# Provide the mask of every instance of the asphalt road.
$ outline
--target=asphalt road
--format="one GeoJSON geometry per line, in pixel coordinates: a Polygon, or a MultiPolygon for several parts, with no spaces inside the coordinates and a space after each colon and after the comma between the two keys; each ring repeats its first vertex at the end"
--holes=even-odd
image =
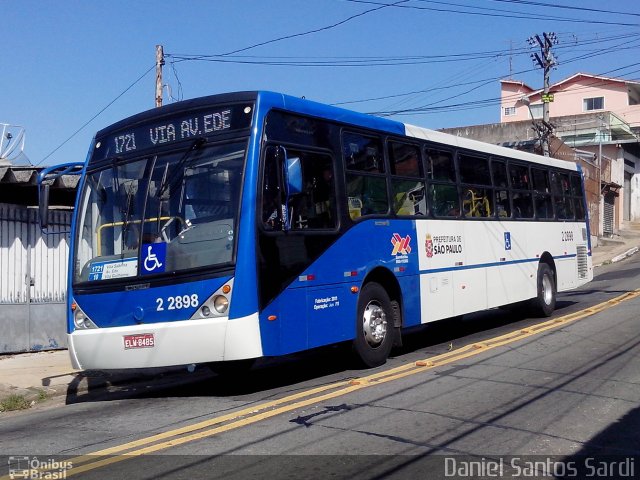
{"type": "MultiPolygon", "coordinates": [[[[468,478],[475,472],[486,478],[562,478],[640,478],[640,296],[601,307],[603,311],[569,322],[566,316],[640,289],[640,258],[634,258],[598,269],[594,281],[582,289],[560,295],[554,318],[566,319],[555,324],[527,317],[525,312],[495,310],[465,317],[462,322],[440,322],[406,336],[404,345],[384,367],[371,370],[345,370],[344,353],[338,348],[328,348],[263,363],[248,374],[235,380],[222,379],[204,370],[182,376],[170,385],[128,388],[102,395],[95,393],[68,397],[65,404],[5,417],[0,422],[0,476],[10,473],[8,468],[40,465],[37,479],[56,474],[86,478],[468,478]],[[537,326],[544,323],[549,329],[537,332],[537,326]],[[515,331],[519,340],[504,336],[515,331]]],[[[13,469],[15,479],[20,477],[25,471],[13,469]]]]}

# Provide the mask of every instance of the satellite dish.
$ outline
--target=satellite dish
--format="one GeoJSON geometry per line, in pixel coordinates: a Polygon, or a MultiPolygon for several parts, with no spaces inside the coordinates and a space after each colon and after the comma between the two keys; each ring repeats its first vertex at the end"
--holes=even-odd
{"type": "Polygon", "coordinates": [[[27,158],[23,153],[25,141],[25,131],[24,127],[1,123],[0,124],[0,162],[5,161],[13,161],[19,158],[27,158]]]}

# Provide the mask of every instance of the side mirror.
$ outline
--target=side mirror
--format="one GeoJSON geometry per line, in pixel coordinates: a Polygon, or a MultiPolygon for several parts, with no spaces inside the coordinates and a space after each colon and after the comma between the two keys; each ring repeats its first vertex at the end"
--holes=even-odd
{"type": "MultiPolygon", "coordinates": [[[[76,162],[74,163],[68,163],[45,168],[41,170],[37,177],[37,184],[39,199],[39,219],[40,227],[44,234],[49,233],[45,230],[49,224],[49,217],[48,213],[50,186],[53,181],[64,175],[81,175],[84,167],[84,163],[76,162]]],[[[55,232],[58,233],[69,233],[67,232],[55,232]]]]}
{"type": "Polygon", "coordinates": [[[286,158],[286,180],[287,196],[301,193],[303,189],[303,184],[301,163],[299,157],[286,158]]]}
{"type": "Polygon", "coordinates": [[[41,184],[39,190],[39,223],[41,229],[46,229],[48,226],[49,214],[48,216],[50,185],[48,184],[41,184]]]}

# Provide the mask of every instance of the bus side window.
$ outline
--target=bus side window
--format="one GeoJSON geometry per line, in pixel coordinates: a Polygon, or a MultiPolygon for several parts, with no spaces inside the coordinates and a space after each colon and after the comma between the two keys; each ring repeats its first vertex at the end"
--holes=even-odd
{"type": "Polygon", "coordinates": [[[281,230],[283,226],[282,215],[281,209],[283,200],[280,179],[281,175],[279,169],[278,147],[268,147],[266,152],[262,183],[262,213],[261,215],[263,226],[266,230],[281,230]]]}
{"type": "Polygon", "coordinates": [[[531,184],[528,166],[513,164],[509,164],[508,169],[512,192],[513,210],[514,217],[520,219],[531,219],[534,217],[533,202],[531,191],[531,184]]]}
{"type": "Polygon", "coordinates": [[[513,201],[514,217],[521,219],[529,219],[533,218],[533,210],[531,194],[526,192],[513,192],[513,201]]]}
{"type": "Polygon", "coordinates": [[[536,217],[540,219],[551,219],[554,217],[553,208],[551,200],[548,171],[538,168],[532,168],[531,171],[533,183],[533,188],[535,191],[535,207],[536,217]]]}
{"type": "Polygon", "coordinates": [[[576,174],[571,174],[570,180],[571,182],[571,190],[573,197],[573,201],[576,219],[579,220],[585,220],[584,195],[582,181],[580,175],[576,174]]]}
{"type": "Polygon", "coordinates": [[[372,137],[348,132],[343,133],[343,156],[348,170],[381,174],[385,174],[384,161],[380,139],[376,137],[372,137]]]}
{"type": "Polygon", "coordinates": [[[494,200],[490,170],[488,159],[484,157],[466,154],[458,154],[458,165],[461,184],[462,182],[462,203],[464,216],[474,218],[486,218],[494,216],[493,200],[494,200]]]}
{"type": "Polygon", "coordinates": [[[290,205],[292,217],[292,229],[331,229],[336,227],[336,204],[335,183],[332,158],[328,155],[296,151],[291,154],[299,157],[301,162],[303,178],[303,192],[296,195],[290,205]]]}
{"type": "Polygon", "coordinates": [[[427,152],[427,161],[428,169],[427,176],[429,180],[448,182],[456,182],[455,173],[455,169],[453,163],[453,158],[451,153],[446,151],[441,151],[429,149],[427,152]]]}
{"type": "Polygon", "coordinates": [[[510,195],[508,190],[495,190],[495,199],[496,211],[498,218],[502,219],[511,217],[510,195]]]}
{"type": "Polygon", "coordinates": [[[489,189],[467,186],[463,186],[463,212],[466,217],[488,217],[492,216],[493,209],[491,204],[493,199],[489,189]]]}
{"type": "Polygon", "coordinates": [[[439,184],[429,184],[429,200],[433,214],[437,217],[456,217],[460,215],[460,208],[457,188],[455,185],[439,184]]]}
{"type": "Polygon", "coordinates": [[[334,229],[337,224],[336,199],[333,160],[329,155],[312,152],[308,152],[291,148],[269,147],[266,154],[262,183],[262,221],[264,230],[282,230],[285,225],[284,218],[288,217],[290,230],[325,229],[334,229]],[[289,158],[299,158],[302,172],[302,191],[285,198],[284,180],[282,170],[285,155],[289,158]]]}
{"type": "Polygon", "coordinates": [[[556,208],[558,219],[574,219],[574,199],[571,198],[572,192],[569,176],[568,174],[552,171],[551,173],[552,189],[554,196],[554,201],[556,208]]]}
{"type": "Polygon", "coordinates": [[[460,203],[456,181],[455,169],[451,152],[447,151],[431,149],[427,149],[426,154],[427,168],[428,192],[427,196],[432,215],[439,217],[456,217],[460,215],[460,203]]]}
{"type": "Polygon", "coordinates": [[[493,184],[495,188],[495,208],[497,216],[502,219],[511,217],[511,205],[506,165],[504,161],[492,160],[491,165],[493,180],[493,184]]]}
{"type": "Polygon", "coordinates": [[[515,189],[524,190],[531,190],[528,167],[521,165],[517,165],[511,164],[509,168],[511,183],[511,188],[515,189]]]}
{"type": "MultiPolygon", "coordinates": [[[[347,174],[347,194],[350,200],[350,204],[354,204],[361,205],[359,214],[363,216],[367,215],[382,214],[388,213],[389,208],[387,196],[386,181],[385,177],[377,177],[361,175],[347,174]]],[[[352,219],[358,218],[357,210],[350,209],[349,213],[352,219]]]]}
{"type": "Polygon", "coordinates": [[[393,211],[396,215],[426,215],[426,207],[425,184],[423,178],[423,172],[420,147],[416,145],[393,141],[389,141],[388,146],[388,151],[390,167],[393,211]]]}
{"type": "Polygon", "coordinates": [[[361,216],[387,214],[389,210],[389,204],[382,143],[379,137],[359,134],[350,132],[344,132],[342,138],[342,154],[347,171],[346,180],[346,186],[350,216],[353,221],[361,216]]]}

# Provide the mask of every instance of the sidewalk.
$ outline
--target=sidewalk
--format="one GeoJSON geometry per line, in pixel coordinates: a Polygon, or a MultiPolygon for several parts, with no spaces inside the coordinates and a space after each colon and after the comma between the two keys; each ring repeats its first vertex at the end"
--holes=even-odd
{"type": "MultiPolygon", "coordinates": [[[[201,368],[193,374],[188,374],[184,366],[176,367],[106,371],[80,371],[72,369],[67,350],[41,352],[6,355],[0,355],[0,401],[12,394],[22,395],[29,401],[36,401],[45,397],[82,395],[83,393],[99,391],[108,392],[137,385],[152,385],[190,382],[197,378],[205,378],[209,373],[201,368]]],[[[611,239],[599,239],[599,245],[593,249],[593,265],[597,266],[617,262],[637,252],[640,246],[640,223],[625,224],[619,235],[611,239]]]]}
{"type": "MultiPolygon", "coordinates": [[[[211,375],[208,369],[200,369],[194,373],[189,374],[186,366],[102,371],[94,370],[76,370],[72,368],[68,350],[47,351],[0,355],[0,402],[11,395],[19,395],[32,404],[47,398],[67,395],[69,400],[89,393],[96,394],[133,389],[136,385],[146,388],[152,385],[158,387],[188,382],[211,375]]],[[[0,408],[0,419],[2,414],[0,408]]]]}
{"type": "Polygon", "coordinates": [[[625,223],[619,233],[612,238],[600,238],[598,247],[593,248],[592,255],[593,263],[594,267],[600,266],[604,264],[619,262],[628,256],[636,253],[640,247],[640,223],[625,223]]]}

